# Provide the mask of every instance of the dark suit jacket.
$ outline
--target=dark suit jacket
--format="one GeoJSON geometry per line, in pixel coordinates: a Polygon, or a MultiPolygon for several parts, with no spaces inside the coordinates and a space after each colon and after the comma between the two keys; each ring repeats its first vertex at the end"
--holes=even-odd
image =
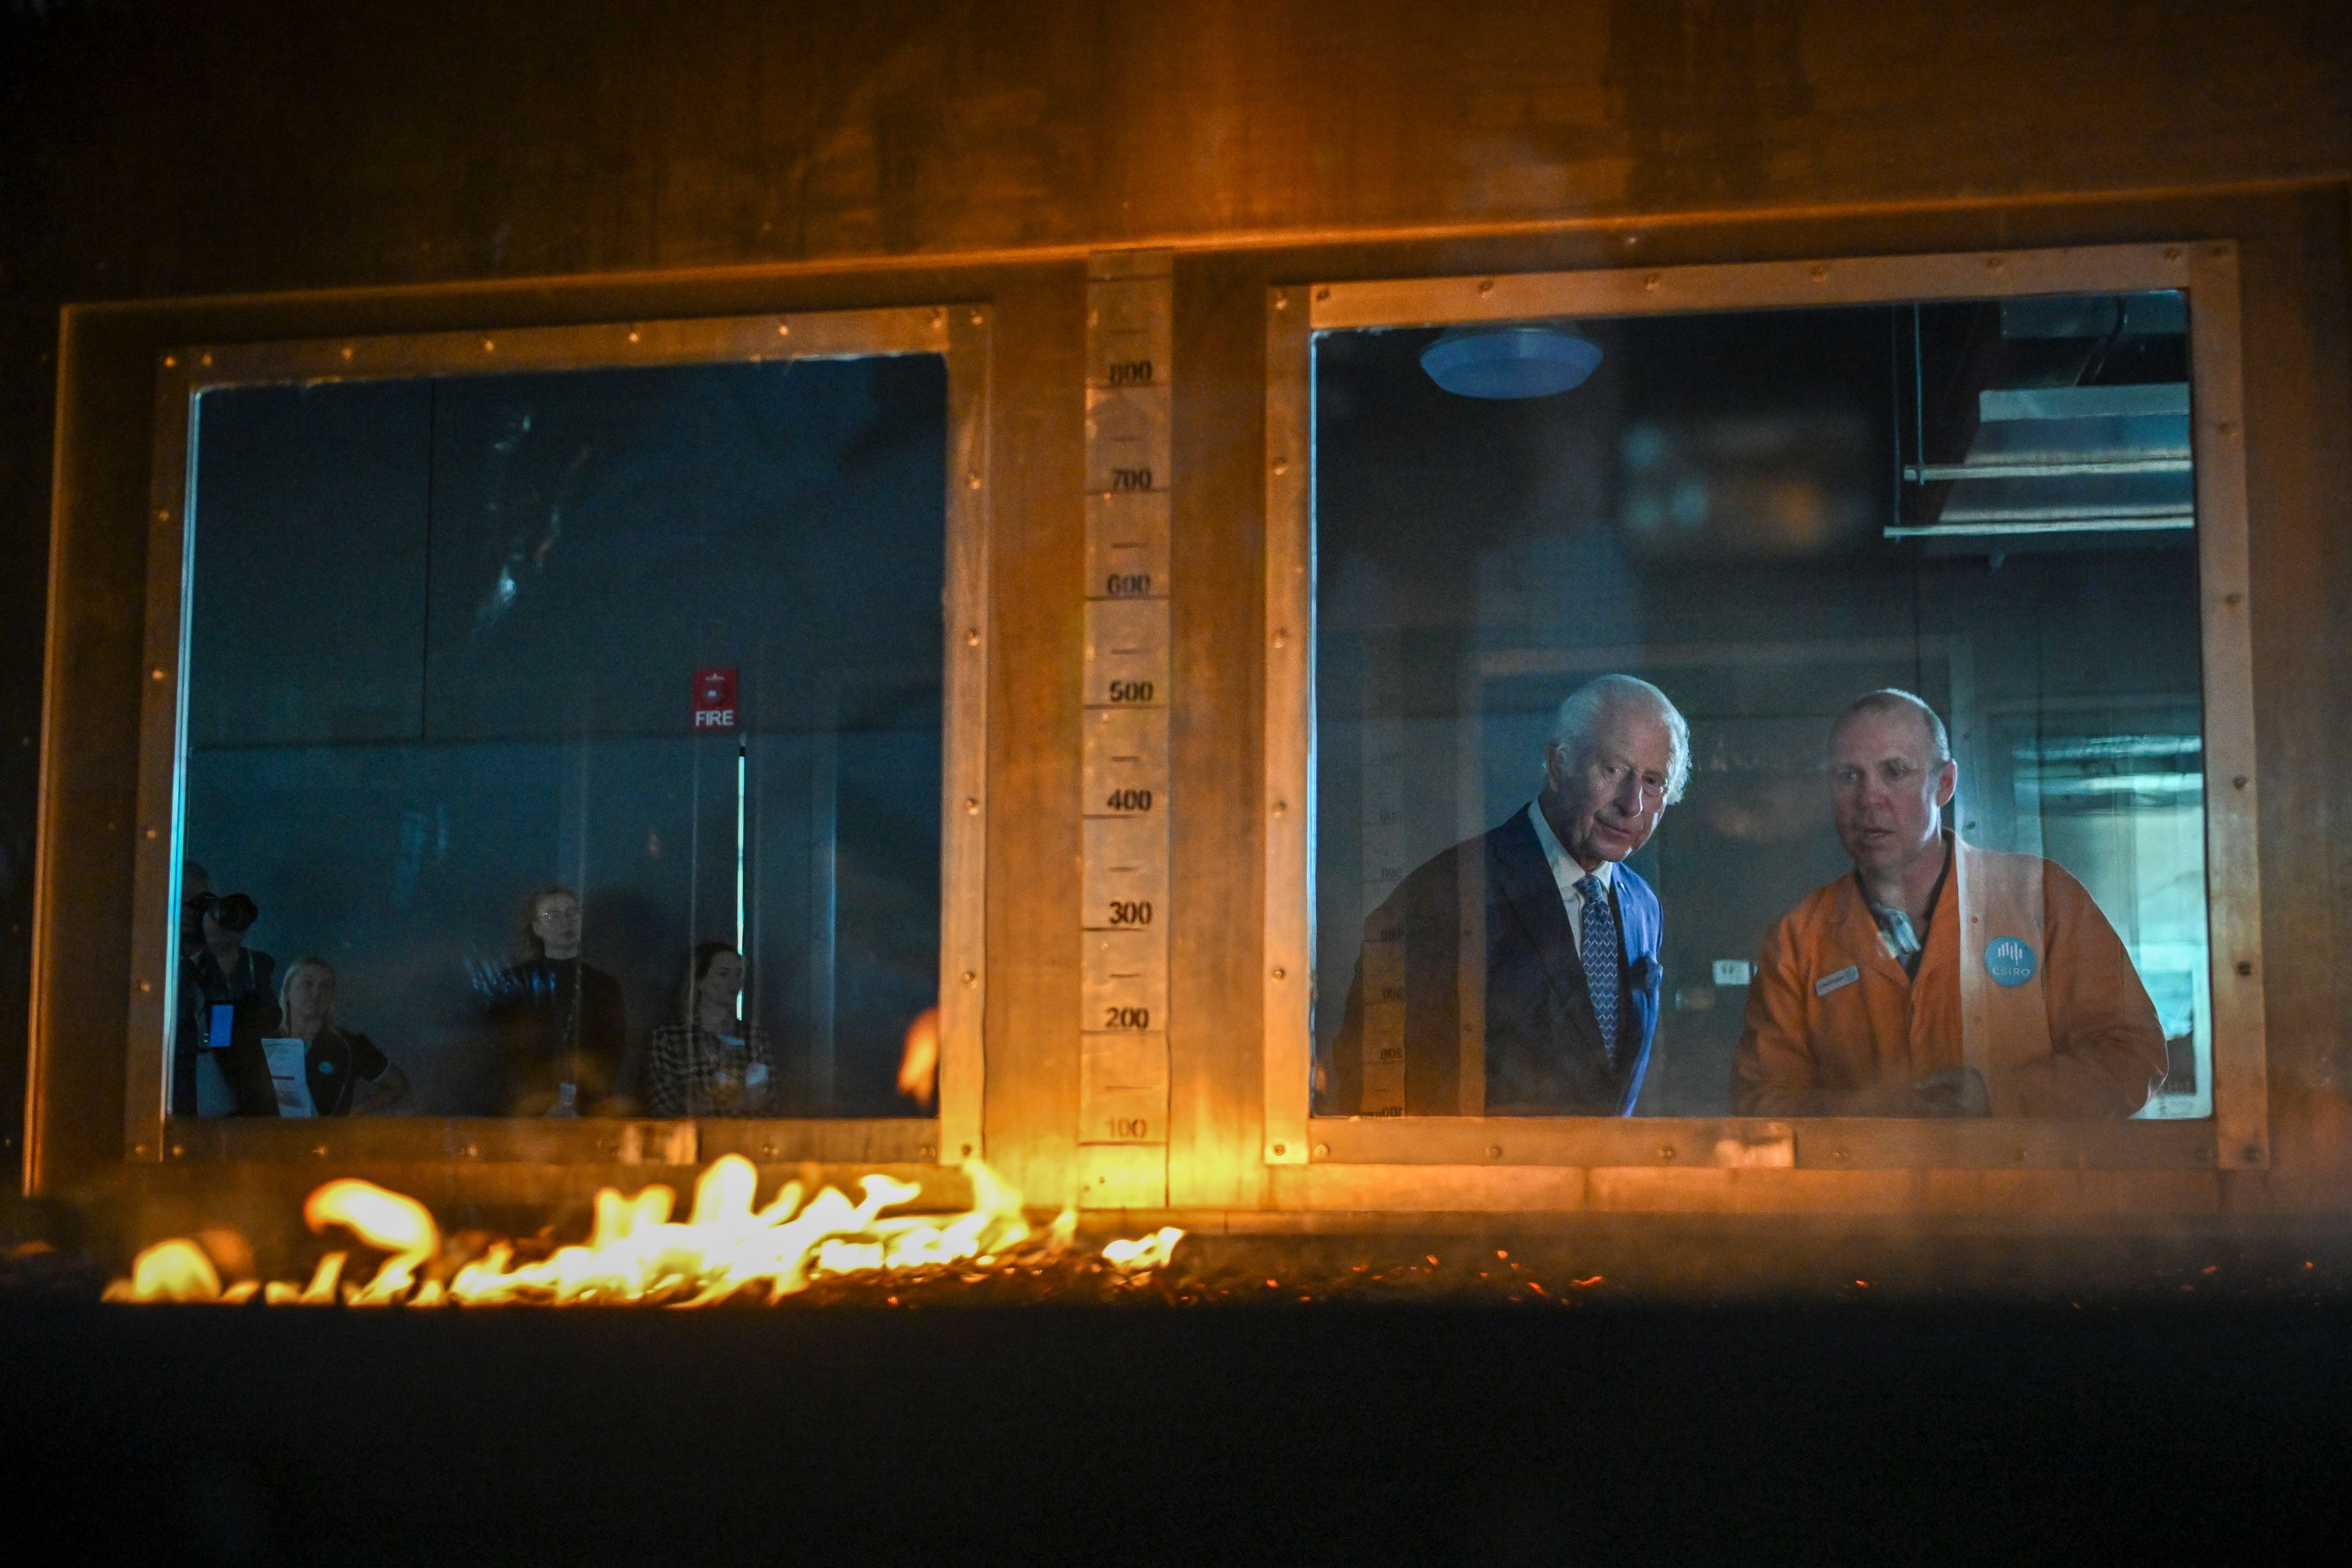
{"type": "MultiPolygon", "coordinates": [[[[1620,1043],[1613,1056],[1602,1048],[1596,1015],[1563,899],[1525,810],[1480,837],[1454,846],[1413,870],[1365,921],[1367,943],[1402,941],[1405,1114],[1458,1114],[1465,1040],[1461,936],[1482,911],[1485,951],[1483,1003],[1486,1108],[1489,1114],[1631,1115],[1647,1067],[1659,1011],[1661,908],[1654,889],[1621,863],[1613,873],[1612,896],[1622,947],[1617,973],[1604,982],[1620,987],[1620,1043]]],[[[1318,1110],[1353,1115],[1362,1105],[1365,965],[1360,959],[1347,996],[1341,1030],[1326,1060],[1328,1081],[1318,1110]]],[[[1467,978],[1475,986],[1482,972],[1473,966],[1467,978]]]]}

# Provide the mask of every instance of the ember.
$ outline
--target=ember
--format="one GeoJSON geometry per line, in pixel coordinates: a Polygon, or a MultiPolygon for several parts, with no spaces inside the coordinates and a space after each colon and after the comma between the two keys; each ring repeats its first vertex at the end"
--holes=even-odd
{"type": "MultiPolygon", "coordinates": [[[[245,1280],[224,1288],[212,1258],[196,1241],[174,1237],[142,1250],[128,1279],[117,1279],[104,1292],[108,1300],[407,1306],[622,1303],[695,1307],[729,1300],[781,1301],[828,1276],[917,1280],[952,1272],[966,1285],[1014,1270],[1034,1273],[1068,1251],[1076,1237],[1076,1211],[1066,1210],[1041,1237],[1027,1224],[1020,1194],[976,1161],[964,1165],[973,1187],[972,1207],[961,1215],[884,1215],[918,1195],[919,1187],[879,1173],[861,1178],[858,1201],[828,1185],[803,1203],[803,1184],[789,1181],[766,1205],[754,1209],[758,1170],[740,1155],[714,1162],[698,1179],[689,1219],[672,1221],[673,1190],[656,1184],[629,1197],[610,1187],[597,1193],[592,1234],[584,1244],[559,1247],[543,1258],[518,1263],[513,1242],[494,1242],[478,1256],[452,1255],[430,1213],[415,1200],[363,1181],[340,1178],[317,1188],[304,1206],[305,1220],[315,1232],[339,1226],[389,1257],[364,1285],[341,1279],[348,1254],[333,1250],[320,1259],[309,1283],[245,1280]]],[[[1100,1264],[1120,1279],[1139,1279],[1168,1265],[1183,1231],[1172,1226],[1103,1247],[1100,1264]]]]}

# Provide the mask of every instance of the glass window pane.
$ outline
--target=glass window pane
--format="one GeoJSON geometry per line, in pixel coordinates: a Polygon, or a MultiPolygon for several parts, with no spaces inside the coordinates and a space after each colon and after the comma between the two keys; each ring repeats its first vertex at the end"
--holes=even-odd
{"type": "Polygon", "coordinates": [[[1315,339],[1317,1110],[1324,1114],[2209,1116],[2211,1104],[2197,573],[2185,297],[2166,292],[1326,332],[1315,339]]]}
{"type": "Polygon", "coordinates": [[[172,1102],[175,1114],[908,1115],[926,1112],[895,1088],[903,1037],[935,997],[939,960],[946,370],[937,355],[220,388],[198,401],[189,597],[180,964],[172,1102]]]}

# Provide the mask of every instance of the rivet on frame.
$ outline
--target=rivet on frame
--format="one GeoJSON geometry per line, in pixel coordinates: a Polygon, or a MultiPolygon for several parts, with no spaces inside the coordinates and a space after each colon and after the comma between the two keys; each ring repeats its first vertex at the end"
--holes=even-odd
{"type": "Polygon", "coordinates": [[[2235,775],[2232,780],[2232,787],[2242,790],[2247,787],[2249,781],[2247,775],[2235,775]]]}
{"type": "Polygon", "coordinates": [[[1286,979],[1286,970],[1282,967],[1275,967],[1271,972],[1273,979],[1280,981],[1286,979]]]}
{"type": "Polygon", "coordinates": [[[978,647],[980,640],[980,636],[976,629],[967,629],[965,641],[968,647],[978,647]]]}
{"type": "Polygon", "coordinates": [[[975,972],[968,970],[962,973],[961,979],[963,984],[967,986],[976,985],[977,976],[975,972]]]}
{"type": "MultiPolygon", "coordinates": [[[[1331,290],[1328,285],[1316,289],[1315,297],[1318,300],[1327,300],[1330,298],[1331,290]]],[[[1482,292],[1491,289],[1491,283],[1482,285],[1482,292]]]]}
{"type": "Polygon", "coordinates": [[[1328,1144],[1318,1143],[1314,1146],[1312,1151],[1314,1157],[1320,1159],[1328,1157],[1329,1149],[1328,1144]]]}
{"type": "Polygon", "coordinates": [[[347,362],[353,359],[355,352],[354,347],[351,345],[345,345],[340,350],[341,358],[347,362]]]}
{"type": "Polygon", "coordinates": [[[482,347],[485,353],[494,353],[496,349],[495,340],[485,338],[482,342],[482,347]]]}
{"type": "Polygon", "coordinates": [[[212,366],[214,363],[213,355],[208,353],[201,356],[200,363],[202,367],[208,368],[212,366]]]}
{"type": "Polygon", "coordinates": [[[1276,1157],[1281,1157],[1286,1153],[1286,1145],[1281,1143],[1272,1144],[1272,1153],[1276,1157]]]}
{"type": "Polygon", "coordinates": [[[1286,810],[1286,802],[1277,800],[1272,804],[1272,814],[1277,817],[1284,816],[1286,810]]]}
{"type": "Polygon", "coordinates": [[[1278,458],[1274,462],[1272,471],[1277,476],[1286,475],[1289,466],[1286,458],[1278,458]]]}
{"type": "Polygon", "coordinates": [[[968,797],[964,803],[967,815],[977,815],[980,809],[980,803],[976,798],[968,797]]]}
{"type": "Polygon", "coordinates": [[[1643,288],[1647,290],[1656,290],[1662,284],[1662,276],[1654,271],[1644,276],[1643,280],[1643,288]]]}
{"type": "Polygon", "coordinates": [[[1815,281],[1822,280],[1827,277],[1829,269],[1826,265],[1817,263],[1811,268],[1809,275],[1815,281]]]}
{"type": "Polygon", "coordinates": [[[178,363],[175,356],[166,355],[162,362],[166,369],[176,368],[178,363]]]}
{"type": "Polygon", "coordinates": [[[969,489],[976,491],[982,488],[982,479],[979,474],[974,473],[968,476],[967,486],[969,489]]]}
{"type": "Polygon", "coordinates": [[[143,980],[139,983],[139,989],[142,994],[152,992],[152,983],[143,980]]]}
{"type": "Polygon", "coordinates": [[[2168,246],[2164,248],[2163,253],[2164,258],[2168,260],[2179,260],[2183,253],[2179,246],[2168,246]]]}
{"type": "Polygon", "coordinates": [[[1272,646],[1277,649],[1285,647],[1286,641],[1286,631],[1277,630],[1272,637],[1272,646]]]}
{"type": "Polygon", "coordinates": [[[637,343],[640,340],[640,333],[635,330],[631,330],[627,335],[627,341],[632,343],[637,343]]]}
{"type": "Polygon", "coordinates": [[[973,1145],[965,1143],[961,1146],[961,1156],[969,1158],[973,1152],[973,1145]]]}
{"type": "Polygon", "coordinates": [[[1985,265],[1988,270],[2000,270],[2005,264],[2004,258],[1997,255],[1986,258],[1985,265]]]}
{"type": "Polygon", "coordinates": [[[2242,977],[2250,977],[2253,972],[2253,967],[2251,962],[2241,960],[2235,964],[2235,972],[2242,977]]]}
{"type": "Polygon", "coordinates": [[[151,679],[157,681],[161,681],[166,679],[166,671],[163,668],[159,668],[151,671],[151,679]]]}
{"type": "Polygon", "coordinates": [[[777,328],[778,336],[789,336],[791,329],[788,322],[779,322],[777,328]]]}
{"type": "Polygon", "coordinates": [[[2232,608],[2242,605],[2243,598],[2242,593],[2233,591],[2225,595],[2225,604],[2232,608]]]}
{"type": "Polygon", "coordinates": [[[1278,292],[1274,296],[1273,308],[1278,311],[1286,310],[1289,303],[1288,297],[1285,294],[1278,292]]]}
{"type": "Polygon", "coordinates": [[[984,310],[973,310],[968,318],[970,325],[977,327],[984,323],[985,317],[984,310]]]}

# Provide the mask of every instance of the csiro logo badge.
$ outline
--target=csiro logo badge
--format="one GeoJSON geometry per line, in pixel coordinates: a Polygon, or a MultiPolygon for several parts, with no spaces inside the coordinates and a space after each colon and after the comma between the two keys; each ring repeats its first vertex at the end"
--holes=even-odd
{"type": "Polygon", "coordinates": [[[2035,973],[2036,963],[2033,948],[2019,938],[2003,936],[1990,941],[1984,951],[1984,963],[1989,975],[2000,985],[2013,988],[2026,984],[2035,973]]]}

